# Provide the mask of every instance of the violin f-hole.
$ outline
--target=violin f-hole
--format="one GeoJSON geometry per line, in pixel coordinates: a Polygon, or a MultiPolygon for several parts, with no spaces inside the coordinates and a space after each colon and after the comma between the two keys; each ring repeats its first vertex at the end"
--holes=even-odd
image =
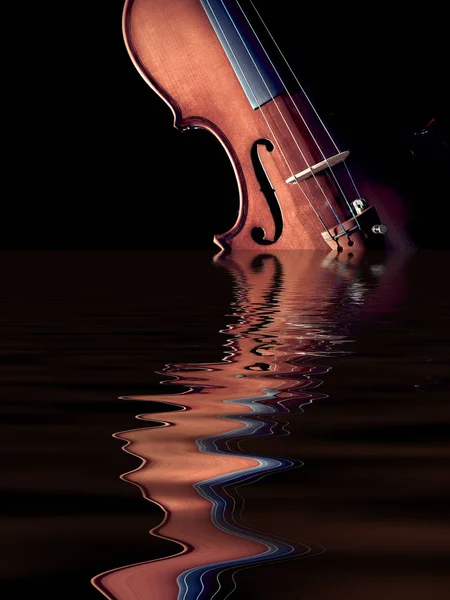
{"type": "Polygon", "coordinates": [[[265,170],[258,152],[258,145],[264,145],[268,152],[273,152],[274,146],[270,140],[262,138],[255,141],[252,146],[251,153],[252,162],[256,176],[260,186],[261,191],[265,197],[275,224],[275,234],[273,240],[266,239],[266,233],[263,227],[254,227],[251,232],[252,239],[257,243],[263,245],[269,245],[275,243],[281,236],[283,229],[283,219],[280,205],[275,191],[265,170]]]}

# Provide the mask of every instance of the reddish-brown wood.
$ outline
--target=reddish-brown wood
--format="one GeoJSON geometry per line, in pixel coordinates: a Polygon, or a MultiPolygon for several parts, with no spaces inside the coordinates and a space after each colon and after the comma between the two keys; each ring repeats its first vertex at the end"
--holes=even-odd
{"type": "MultiPolygon", "coordinates": [[[[336,200],[338,192],[329,174],[325,171],[298,184],[285,184],[288,178],[322,159],[289,96],[280,96],[256,110],[252,109],[199,0],[127,0],[124,8],[123,33],[130,56],[141,75],[173,110],[175,127],[182,130],[198,127],[208,130],[220,141],[230,158],[238,182],[240,205],[238,218],[231,230],[214,238],[215,242],[224,249],[241,249],[262,250],[262,246],[252,239],[251,232],[254,227],[264,227],[267,239],[273,239],[275,226],[266,199],[260,188],[251,159],[251,149],[256,139],[267,138],[275,144],[273,153],[261,146],[258,152],[280,203],[284,226],[282,234],[270,249],[326,249],[327,245],[322,235],[324,227],[311,207],[310,202],[314,205],[328,228],[336,227],[337,220],[324,197],[328,199],[341,221],[347,219],[336,200]],[[273,133],[280,143],[277,147],[273,133]],[[301,156],[298,143],[306,160],[301,156]]],[[[388,227],[387,244],[395,248],[410,247],[411,243],[406,233],[406,212],[401,202],[388,190],[377,196],[372,185],[362,183],[362,188],[370,204],[375,206],[382,220],[388,227]]],[[[358,232],[354,232],[350,245],[352,250],[366,247],[366,239],[358,232]]],[[[338,243],[347,249],[347,239],[344,235],[338,243]]],[[[216,185],[221,185],[219,172],[216,185]]],[[[214,188],[210,196],[214,201],[214,188]]]]}

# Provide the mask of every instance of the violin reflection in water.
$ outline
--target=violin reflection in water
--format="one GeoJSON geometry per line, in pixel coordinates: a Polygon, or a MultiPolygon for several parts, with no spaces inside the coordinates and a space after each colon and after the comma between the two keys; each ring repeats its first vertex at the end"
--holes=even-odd
{"type": "MultiPolygon", "coordinates": [[[[126,0],[123,16],[123,34],[130,57],[144,79],[172,109],[175,127],[183,131],[200,128],[211,132],[224,147],[233,167],[239,189],[240,207],[236,223],[229,231],[213,239],[224,250],[247,249],[262,252],[265,246],[274,250],[297,249],[323,249],[352,250],[379,247],[410,249],[415,245],[411,237],[408,209],[392,190],[377,186],[354,173],[348,163],[349,149],[340,148],[293,71],[252,0],[126,0]]],[[[317,77],[324,77],[327,68],[334,68],[334,56],[328,65],[317,65],[317,77]]],[[[299,44],[299,52],[306,51],[299,44]]]]}
{"type": "Polygon", "coordinates": [[[217,264],[229,270],[234,280],[234,300],[224,333],[223,358],[220,362],[192,364],[169,364],[163,371],[167,383],[180,385],[180,393],[133,397],[133,400],[154,401],[176,405],[180,411],[137,416],[142,421],[157,421],[160,427],[140,428],[115,434],[117,438],[126,442],[124,449],[142,460],[140,467],[124,475],[123,479],[138,486],[145,498],[158,504],[165,513],[164,521],[150,534],[177,542],[180,550],[173,556],[116,569],[96,576],[92,582],[107,598],[118,600],[205,600],[228,598],[236,589],[235,574],[244,569],[274,562],[313,556],[324,551],[319,543],[302,541],[300,532],[292,528],[290,533],[269,530],[268,521],[249,526],[245,493],[272,473],[297,468],[302,465],[300,440],[293,440],[291,456],[277,455],[277,438],[289,436],[290,416],[304,412],[306,406],[327,396],[319,389],[334,357],[347,356],[349,327],[363,310],[388,311],[377,293],[396,279],[397,261],[371,263],[359,255],[347,261],[319,252],[285,252],[261,255],[245,251],[217,259],[217,264]],[[258,454],[257,441],[266,439],[264,449],[258,454]]]}

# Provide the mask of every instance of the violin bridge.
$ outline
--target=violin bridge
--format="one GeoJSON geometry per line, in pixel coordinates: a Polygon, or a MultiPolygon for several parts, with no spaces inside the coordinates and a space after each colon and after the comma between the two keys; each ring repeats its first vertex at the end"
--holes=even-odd
{"type": "Polygon", "coordinates": [[[306,169],[287,179],[285,183],[290,184],[297,182],[302,181],[314,175],[315,174],[344,161],[349,155],[349,151],[345,151],[324,160],[306,169]]]}

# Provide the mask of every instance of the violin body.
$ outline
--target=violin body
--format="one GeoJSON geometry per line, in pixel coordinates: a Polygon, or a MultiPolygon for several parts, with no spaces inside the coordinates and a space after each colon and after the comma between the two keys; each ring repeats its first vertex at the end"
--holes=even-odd
{"type": "MultiPolygon", "coordinates": [[[[316,249],[334,248],[352,251],[369,247],[410,248],[413,244],[407,233],[408,212],[402,202],[393,192],[366,180],[359,182],[367,205],[356,226],[354,214],[342,200],[342,186],[328,167],[313,173],[312,166],[317,165],[325,158],[338,154],[326,139],[324,132],[318,131],[313,137],[303,116],[312,112],[303,93],[284,91],[255,109],[250,102],[200,0],[126,0],[123,16],[123,34],[130,57],[140,74],[150,86],[172,109],[175,127],[183,131],[200,128],[210,131],[225,148],[234,170],[239,190],[239,212],[236,223],[228,232],[215,236],[214,241],[223,249],[271,250],[316,249]],[[387,226],[387,235],[376,235],[371,229],[381,223],[387,226]],[[297,182],[294,177],[311,169],[311,175],[297,182]]],[[[220,189],[222,173],[218,170],[216,184],[220,189]]],[[[215,191],[211,188],[211,204],[213,208],[215,191]]]]}

